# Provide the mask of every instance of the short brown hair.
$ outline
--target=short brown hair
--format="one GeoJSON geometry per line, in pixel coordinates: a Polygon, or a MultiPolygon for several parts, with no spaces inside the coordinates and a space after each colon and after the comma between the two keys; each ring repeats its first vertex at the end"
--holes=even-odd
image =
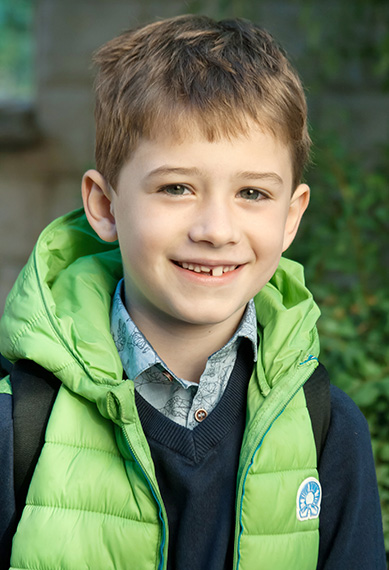
{"type": "Polygon", "coordinates": [[[293,190],[299,183],[309,154],[310,142],[307,127],[307,106],[301,82],[282,51],[268,32],[248,21],[240,19],[216,21],[204,16],[185,15],[160,21],[126,32],[104,45],[94,56],[99,69],[96,81],[96,167],[115,188],[120,169],[134,150],[141,137],[151,138],[157,131],[164,132],[168,129],[178,137],[188,134],[195,124],[206,138],[212,141],[224,136],[231,137],[247,131],[249,119],[279,138],[290,147],[293,167],[293,190]]]}

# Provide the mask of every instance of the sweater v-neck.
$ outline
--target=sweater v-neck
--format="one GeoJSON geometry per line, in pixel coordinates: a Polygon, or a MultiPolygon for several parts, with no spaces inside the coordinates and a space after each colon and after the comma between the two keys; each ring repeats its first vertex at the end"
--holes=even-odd
{"type": "Polygon", "coordinates": [[[165,416],[145,400],[139,393],[135,392],[136,403],[142,426],[147,438],[151,439],[194,462],[199,462],[226,436],[241,414],[245,413],[247,388],[253,365],[253,355],[251,343],[242,338],[236,361],[223,396],[212,412],[192,430],[184,427],[171,420],[165,416]]]}

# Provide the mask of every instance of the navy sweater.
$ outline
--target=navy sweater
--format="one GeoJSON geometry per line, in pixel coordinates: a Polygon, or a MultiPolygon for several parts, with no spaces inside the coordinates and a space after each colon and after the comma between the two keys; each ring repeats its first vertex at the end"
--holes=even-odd
{"type": "Polygon", "coordinates": [[[167,513],[169,530],[168,570],[232,570],[235,522],[236,476],[238,470],[240,451],[245,425],[247,389],[253,366],[252,347],[250,341],[243,341],[239,348],[237,358],[228,383],[221,399],[213,411],[194,429],[190,430],[174,422],[163,415],[136,393],[136,402],[141,422],[150,447],[157,478],[167,513]]]}

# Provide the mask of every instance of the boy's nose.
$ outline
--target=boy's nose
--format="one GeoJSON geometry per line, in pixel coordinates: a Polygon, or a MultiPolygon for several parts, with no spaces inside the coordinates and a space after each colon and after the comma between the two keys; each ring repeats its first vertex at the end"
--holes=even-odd
{"type": "Polygon", "coordinates": [[[190,230],[189,235],[192,241],[197,242],[206,242],[215,247],[221,247],[228,244],[238,243],[240,236],[240,232],[238,226],[238,222],[234,216],[232,210],[228,205],[215,201],[204,205],[195,213],[190,230]]]}

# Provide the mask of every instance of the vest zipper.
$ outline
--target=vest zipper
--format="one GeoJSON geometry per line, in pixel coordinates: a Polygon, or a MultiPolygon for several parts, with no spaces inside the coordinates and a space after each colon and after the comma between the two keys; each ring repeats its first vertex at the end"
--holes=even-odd
{"type": "MultiPolygon", "coordinates": [[[[245,483],[249,470],[253,463],[255,455],[260,448],[266,435],[271,428],[274,422],[281,414],[290,402],[308,379],[312,375],[313,371],[310,366],[308,373],[303,376],[297,387],[295,387],[283,402],[277,406],[271,417],[262,427],[257,438],[252,446],[240,478],[237,493],[237,504],[240,507],[237,510],[235,529],[233,570],[238,570],[240,562],[240,539],[243,532],[243,525],[241,524],[242,516],[244,489],[245,483]]],[[[316,359],[316,365],[318,363],[317,359],[310,357],[299,365],[303,365],[316,359]]]]}
{"type": "Polygon", "coordinates": [[[159,515],[162,525],[162,538],[160,548],[160,562],[158,566],[158,570],[164,570],[167,566],[165,563],[164,550],[168,537],[167,529],[168,529],[166,512],[159,489],[148,475],[139,457],[131,444],[126,432],[124,426],[120,426],[124,435],[129,449],[135,461],[140,468],[149,486],[153,496],[158,505],[159,511],[159,515]]]}

